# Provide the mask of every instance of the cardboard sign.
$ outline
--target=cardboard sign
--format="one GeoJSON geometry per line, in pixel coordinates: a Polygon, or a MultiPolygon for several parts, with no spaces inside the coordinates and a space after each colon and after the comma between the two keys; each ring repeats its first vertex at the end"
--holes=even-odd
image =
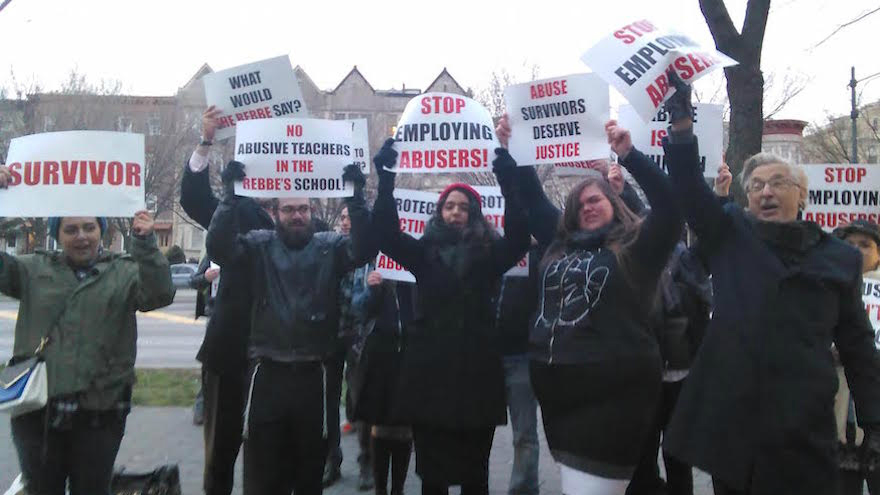
{"type": "Polygon", "coordinates": [[[237,123],[250,120],[284,117],[306,117],[308,114],[304,100],[288,56],[284,55],[208,74],[202,77],[205,87],[205,95],[208,106],[214,105],[223,112],[218,119],[219,124],[215,134],[215,140],[225,140],[234,135],[237,123]]]}
{"type": "Polygon", "coordinates": [[[862,296],[866,311],[875,334],[875,347],[880,351],[880,280],[868,278],[864,278],[862,285],[862,296]]]}
{"type": "Polygon", "coordinates": [[[816,223],[827,232],[858,219],[868,220],[876,224],[880,218],[880,168],[874,165],[826,164],[806,164],[801,166],[808,178],[808,190],[807,207],[804,213],[804,219],[816,223]]]}
{"type": "Polygon", "coordinates": [[[426,93],[413,98],[406,106],[396,129],[394,149],[399,152],[395,171],[402,173],[445,173],[490,171],[495,149],[499,146],[490,114],[483,106],[471,99],[457,94],[441,93],[426,93]]]}
{"type": "Polygon", "coordinates": [[[668,68],[672,68],[684,82],[690,83],[721,67],[736,65],[736,61],[712,48],[704,48],[687,36],[669,30],[661,29],[650,21],[642,20],[621,27],[589,49],[582,57],[583,61],[607,82],[621,93],[645,121],[652,119],[664,101],[675,92],[665,73],[668,68]]]}
{"type": "Polygon", "coordinates": [[[548,164],[606,158],[609,153],[604,127],[610,116],[608,85],[595,74],[578,74],[509,86],[503,91],[511,128],[508,150],[519,165],[548,164]]]}
{"type": "Polygon", "coordinates": [[[354,193],[351,184],[342,182],[343,168],[354,161],[352,127],[351,123],[339,120],[296,118],[260,120],[242,122],[237,125],[235,159],[245,164],[247,177],[235,185],[236,195],[259,197],[349,197],[354,193]]]}
{"type": "MultiPolygon", "coordinates": [[[[706,178],[716,178],[718,169],[722,163],[723,129],[723,106],[714,104],[695,103],[694,134],[698,137],[702,171],[706,178]]],[[[620,126],[630,131],[634,147],[644,153],[666,172],[667,168],[667,161],[662,144],[662,140],[667,134],[669,119],[667,112],[661,109],[650,121],[646,122],[640,117],[632,106],[626,105],[620,108],[618,121],[620,126]]]]}
{"type": "Polygon", "coordinates": [[[367,119],[349,119],[345,121],[352,125],[353,139],[353,162],[361,167],[362,172],[366,175],[369,175],[370,169],[370,151],[369,142],[368,123],[367,119]]]}
{"type": "Polygon", "coordinates": [[[11,176],[8,189],[0,191],[0,217],[92,216],[133,217],[136,212],[145,209],[144,179],[146,174],[144,168],[145,158],[144,135],[104,131],[65,131],[36,134],[12,139],[6,160],[11,176]]]}
{"type": "MultiPolygon", "coordinates": [[[[404,189],[395,189],[393,194],[396,202],[401,232],[418,239],[423,235],[428,221],[433,214],[440,194],[436,193],[404,189]]],[[[415,277],[398,263],[384,253],[380,252],[377,257],[376,264],[376,270],[380,272],[384,279],[406,282],[416,282],[415,277]]]]}
{"type": "MultiPolygon", "coordinates": [[[[500,235],[504,236],[504,225],[505,199],[501,193],[500,187],[496,186],[473,186],[476,191],[480,194],[482,212],[490,226],[494,227],[500,235]]],[[[528,276],[529,270],[528,259],[527,255],[503,275],[508,276],[528,276]]]]}

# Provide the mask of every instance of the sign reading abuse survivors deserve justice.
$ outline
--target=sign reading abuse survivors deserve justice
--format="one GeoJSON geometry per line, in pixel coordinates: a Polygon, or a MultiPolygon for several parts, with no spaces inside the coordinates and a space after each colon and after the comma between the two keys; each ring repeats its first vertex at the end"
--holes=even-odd
{"type": "Polygon", "coordinates": [[[235,159],[245,165],[247,177],[243,181],[236,183],[236,194],[254,197],[349,197],[354,193],[351,184],[342,182],[343,167],[353,162],[352,123],[347,121],[300,118],[261,120],[242,122],[237,125],[235,159]]]}
{"type": "MultiPolygon", "coordinates": [[[[409,235],[416,239],[422,238],[428,221],[433,214],[439,197],[439,193],[404,189],[395,189],[393,193],[396,203],[401,232],[409,235]]],[[[386,279],[407,282],[415,282],[415,277],[401,265],[381,251],[376,258],[376,269],[386,279]]]]}
{"type": "Polygon", "coordinates": [[[441,93],[427,93],[413,98],[406,106],[396,129],[394,149],[399,153],[395,171],[403,173],[441,173],[489,171],[494,157],[494,149],[499,146],[490,114],[483,106],[471,99],[457,94],[441,93]]]}
{"type": "Polygon", "coordinates": [[[242,121],[283,117],[306,117],[308,114],[304,100],[288,56],[284,55],[208,74],[203,77],[206,101],[209,106],[214,105],[223,112],[218,118],[218,128],[215,134],[216,140],[223,140],[235,135],[236,124],[242,121]]]}
{"type": "MultiPolygon", "coordinates": [[[[723,105],[698,103],[694,107],[694,133],[699,141],[700,160],[704,176],[708,178],[713,178],[717,176],[717,172],[722,163],[723,129],[723,105]]],[[[638,115],[632,106],[624,105],[619,108],[619,125],[631,132],[633,146],[644,153],[656,163],[663,171],[667,173],[667,161],[661,140],[667,135],[667,128],[670,124],[668,113],[664,109],[659,110],[651,120],[646,122],[638,115]]]]}
{"type": "Polygon", "coordinates": [[[875,165],[847,164],[806,164],[801,166],[808,178],[808,195],[804,219],[816,223],[825,230],[829,231],[858,219],[867,220],[876,224],[880,218],[880,168],[875,165]]]}
{"type": "Polygon", "coordinates": [[[608,157],[608,147],[604,126],[610,113],[608,85],[596,74],[576,74],[509,86],[505,89],[504,94],[511,130],[508,150],[519,165],[551,164],[608,157]]]}
{"type": "Polygon", "coordinates": [[[666,75],[667,68],[672,68],[684,82],[690,83],[721,67],[736,65],[736,61],[714,49],[705,48],[689,37],[673,31],[661,29],[650,21],[642,20],[621,27],[597,43],[582,56],[582,60],[606,81],[621,93],[645,121],[652,119],[661,105],[674,91],[666,75]]]}
{"type": "Polygon", "coordinates": [[[144,135],[104,131],[65,131],[36,134],[12,139],[6,160],[11,176],[8,189],[0,191],[0,216],[9,217],[87,216],[133,217],[136,212],[145,208],[144,185],[144,168],[145,158],[144,135]]]}

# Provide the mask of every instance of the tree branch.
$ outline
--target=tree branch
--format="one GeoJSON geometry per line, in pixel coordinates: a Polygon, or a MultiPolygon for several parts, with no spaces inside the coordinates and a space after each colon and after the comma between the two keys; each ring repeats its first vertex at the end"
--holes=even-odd
{"type": "Polygon", "coordinates": [[[762,46],[766,29],[767,20],[769,16],[770,4],[770,0],[749,0],[748,3],[741,38],[744,44],[748,45],[749,49],[756,58],[757,65],[759,68],[761,58],[762,46]]]}
{"type": "Polygon", "coordinates": [[[823,44],[843,29],[851,25],[856,23],[865,18],[879,11],[880,11],[880,6],[850,21],[840,25],[830,34],[825,38],[815,45],[814,44],[813,49],[817,48],[823,44]]]}
{"type": "Polygon", "coordinates": [[[731,57],[730,49],[738,40],[740,36],[736,29],[722,0],[699,0],[701,11],[705,19],[718,49],[731,57]]]}

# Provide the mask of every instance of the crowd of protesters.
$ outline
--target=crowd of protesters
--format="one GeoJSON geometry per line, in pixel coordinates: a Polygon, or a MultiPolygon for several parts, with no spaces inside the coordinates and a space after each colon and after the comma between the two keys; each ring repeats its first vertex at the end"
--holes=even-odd
{"type": "MultiPolygon", "coordinates": [[[[202,139],[183,168],[180,202],[186,213],[207,230],[206,251],[192,285],[201,291],[196,314],[210,317],[201,349],[205,494],[231,494],[238,451],[243,450],[243,484],[246,495],[317,494],[341,478],[340,405],[358,433],[358,489],[402,495],[412,453],[424,495],[446,494],[453,485],[464,495],[486,495],[489,489],[489,459],[496,427],[511,420],[514,458],[508,493],[530,495],[540,492],[538,414],[565,495],[693,495],[692,466],[711,474],[715,494],[859,494],[865,479],[872,493],[880,493],[880,363],[861,297],[862,277],[875,277],[880,263],[880,226],[858,220],[830,234],[800,218],[807,199],[806,175],[779,157],[762,153],[748,159],[738,180],[747,200],[745,209],[728,198],[734,178],[723,165],[712,190],[702,176],[690,88],[670,73],[676,92],[665,104],[671,123],[663,142],[669,175],[632,144],[629,132],[612,120],[604,128],[618,163],[595,162],[560,206],[549,200],[534,167],[518,166],[505,148],[512,131],[506,116],[499,120],[492,169],[505,201],[503,236],[485,221],[478,190],[461,182],[443,188],[421,239],[401,232],[394,195],[396,154],[393,138],[386,141],[373,160],[379,187],[371,209],[364,196],[366,177],[357,165],[346,166],[342,179],[354,186],[334,230],[316,219],[309,198],[256,199],[235,195],[234,183],[246,177],[243,164],[233,161],[223,167],[221,198],[212,190],[208,160],[220,111],[212,107],[203,114],[202,139]],[[371,264],[380,250],[415,276],[415,284],[385,280],[371,264]],[[526,255],[530,260],[527,278],[503,275],[526,255]]],[[[101,248],[104,218],[68,217],[51,219],[50,230],[62,250],[18,257],[0,253],[0,291],[21,301],[15,332],[15,357],[22,358],[44,346],[50,386],[48,407],[12,418],[12,436],[30,494],[71,494],[105,494],[124,429],[133,387],[137,312],[169,305],[174,296],[168,266],[157,246],[149,213],[140,212],[133,221],[131,255],[112,254],[101,248]]],[[[0,187],[6,187],[10,171],[0,165],[0,187]]]]}

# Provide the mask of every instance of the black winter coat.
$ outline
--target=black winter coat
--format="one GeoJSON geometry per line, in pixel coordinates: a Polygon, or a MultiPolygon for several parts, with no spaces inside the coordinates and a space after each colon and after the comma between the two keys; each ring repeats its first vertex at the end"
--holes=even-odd
{"type": "MultiPolygon", "coordinates": [[[[251,297],[248,283],[249,275],[243,267],[223,267],[213,313],[208,323],[204,339],[196,358],[209,370],[217,374],[234,373],[245,373],[247,368],[247,345],[250,332],[250,319],[251,297]]],[[[196,174],[185,164],[181,187],[180,203],[187,215],[207,230],[219,202],[211,190],[208,167],[196,174]]],[[[249,198],[243,198],[236,203],[235,213],[240,235],[255,230],[274,228],[274,223],[268,213],[255,201],[249,198]]]]}
{"type": "Polygon", "coordinates": [[[503,367],[497,334],[494,330],[494,316],[491,299],[503,274],[523,257],[529,245],[527,223],[518,197],[502,185],[505,202],[505,237],[492,240],[486,251],[468,246],[454,236],[435,236],[431,230],[439,227],[430,221],[424,237],[418,240],[400,232],[398,215],[392,191],[381,187],[374,208],[374,223],[381,234],[379,241],[381,250],[414,274],[418,286],[417,314],[410,328],[402,366],[401,391],[396,409],[397,418],[407,424],[456,430],[484,428],[506,423],[506,407],[503,367]],[[459,251],[453,268],[445,259],[454,249],[459,251]]]}
{"type": "Polygon", "coordinates": [[[665,449],[681,460],[702,469],[735,489],[747,489],[755,495],[809,494],[835,494],[835,454],[836,434],[833,404],[838,382],[829,349],[833,341],[839,350],[855,400],[860,424],[880,422],[880,363],[873,344],[873,335],[860,296],[861,263],[858,251],[820,231],[815,224],[768,224],[755,221],[733,203],[722,207],[704,181],[687,144],[665,144],[671,178],[685,202],[686,218],[699,238],[713,276],[715,312],[681,395],[665,438],[665,449]],[[767,230],[778,231],[778,236],[768,235],[767,230]]]}

